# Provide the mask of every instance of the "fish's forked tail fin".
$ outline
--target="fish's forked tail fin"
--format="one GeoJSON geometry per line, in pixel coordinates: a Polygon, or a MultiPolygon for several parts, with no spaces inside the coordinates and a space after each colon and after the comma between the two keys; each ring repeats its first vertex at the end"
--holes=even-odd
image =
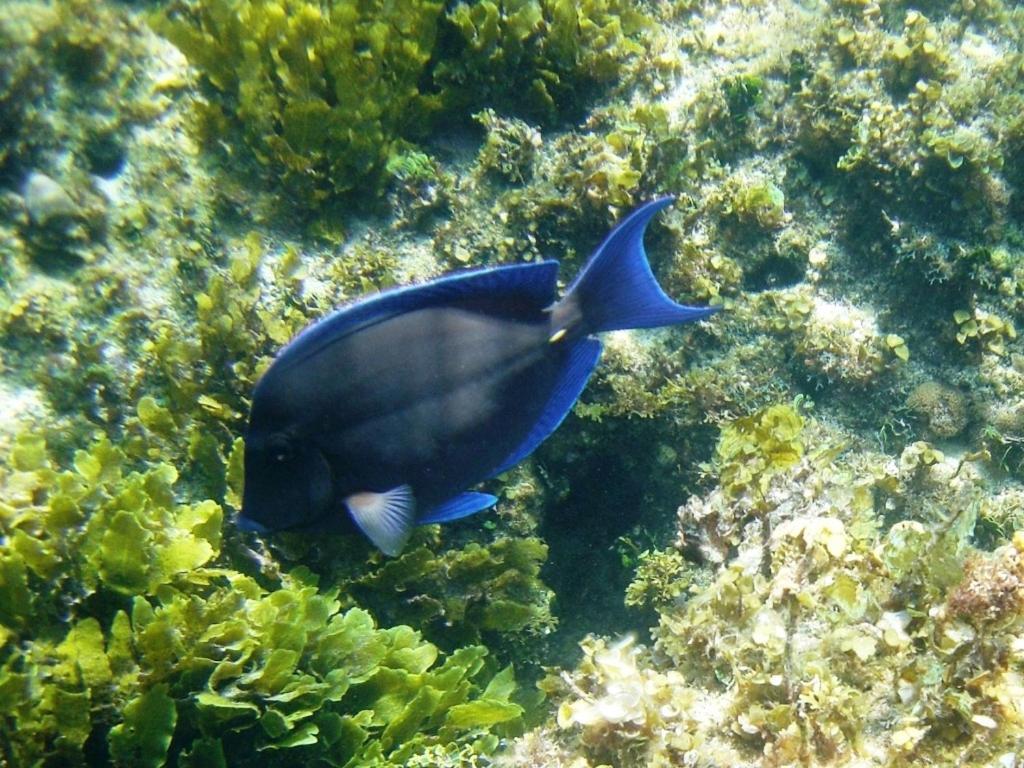
{"type": "Polygon", "coordinates": [[[646,328],[664,326],[702,319],[716,312],[721,307],[697,307],[678,304],[667,296],[657,282],[650,268],[643,244],[644,233],[651,217],[674,201],[672,197],[663,197],[645,204],[628,215],[604,240],[567,291],[563,303],[574,306],[586,333],[632,328],[646,328]]]}

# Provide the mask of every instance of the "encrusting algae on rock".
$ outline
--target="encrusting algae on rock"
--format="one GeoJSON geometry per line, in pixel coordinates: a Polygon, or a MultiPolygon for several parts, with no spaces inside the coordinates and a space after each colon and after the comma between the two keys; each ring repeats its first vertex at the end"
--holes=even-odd
{"type": "Polygon", "coordinates": [[[1021,569],[1024,521],[1024,254],[1020,236],[1024,179],[1023,11],[1013,2],[905,3],[562,2],[369,3],[248,0],[174,0],[144,7],[109,2],[9,0],[0,11],[0,533],[0,761],[14,765],[239,766],[287,765],[595,768],[599,766],[947,766],[1019,768],[1024,740],[1021,569]],[[253,385],[281,343],[347,300],[456,269],[560,258],[570,274],[628,209],[665,194],[679,200],[649,231],[651,266],[668,294],[725,306],[716,324],[675,333],[610,335],[602,365],[552,443],[486,489],[501,499],[483,525],[420,528],[401,557],[386,562],[357,541],[291,535],[264,545],[229,525],[240,504],[243,426],[253,385]]]}

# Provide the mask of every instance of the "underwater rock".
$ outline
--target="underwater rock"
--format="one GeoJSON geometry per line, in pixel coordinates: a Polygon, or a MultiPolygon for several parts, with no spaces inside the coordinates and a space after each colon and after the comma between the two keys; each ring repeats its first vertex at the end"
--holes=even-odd
{"type": "Polygon", "coordinates": [[[853,388],[865,388],[874,384],[886,365],[885,344],[873,312],[847,303],[817,298],[811,303],[811,309],[796,345],[797,355],[810,377],[818,381],[853,388]]]}
{"type": "Polygon", "coordinates": [[[519,119],[499,117],[493,109],[486,109],[473,116],[475,120],[486,130],[486,139],[477,156],[477,164],[481,171],[490,173],[514,183],[524,182],[532,176],[538,153],[543,145],[543,139],[538,129],[519,119]]]}
{"type": "Polygon", "coordinates": [[[92,247],[104,240],[106,229],[106,202],[84,182],[68,191],[66,187],[51,177],[39,171],[33,171],[28,176],[22,189],[22,199],[27,219],[23,219],[24,237],[32,257],[37,265],[48,270],[94,262],[98,256],[92,247]]]}
{"type": "Polygon", "coordinates": [[[31,220],[36,226],[44,227],[52,223],[72,219],[79,215],[80,209],[72,197],[59,183],[44,173],[34,171],[28,177],[24,186],[23,196],[25,207],[31,220]]]}

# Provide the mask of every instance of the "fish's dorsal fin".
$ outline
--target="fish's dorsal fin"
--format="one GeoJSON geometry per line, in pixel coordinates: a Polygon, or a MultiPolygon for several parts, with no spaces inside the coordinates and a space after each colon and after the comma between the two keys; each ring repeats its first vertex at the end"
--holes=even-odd
{"type": "Polygon", "coordinates": [[[602,344],[597,339],[582,339],[574,344],[571,350],[564,370],[539,418],[526,438],[489,476],[494,476],[506,471],[527,457],[549,436],[557,429],[579,397],[598,361],[602,350],[602,344]]]}
{"type": "Polygon", "coordinates": [[[491,494],[469,491],[460,494],[432,508],[417,520],[417,524],[424,525],[455,521],[484,510],[494,505],[497,501],[497,497],[491,494]]]}
{"type": "Polygon", "coordinates": [[[309,357],[335,341],[368,326],[406,312],[496,297],[520,301],[539,310],[549,307],[556,299],[558,261],[550,260],[542,262],[510,265],[458,272],[426,283],[390,290],[343,307],[306,328],[278,353],[275,365],[291,365],[309,357]]]}
{"type": "Polygon", "coordinates": [[[415,500],[410,485],[401,485],[384,492],[362,492],[350,495],[344,499],[344,503],[357,526],[381,551],[390,556],[398,555],[407,541],[415,524],[415,500]]]}

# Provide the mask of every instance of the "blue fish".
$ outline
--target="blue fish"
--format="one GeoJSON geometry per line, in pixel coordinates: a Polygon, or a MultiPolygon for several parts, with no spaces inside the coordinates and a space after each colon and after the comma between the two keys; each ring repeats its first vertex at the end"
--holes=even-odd
{"type": "Polygon", "coordinates": [[[399,554],[415,525],[454,521],[493,506],[496,496],[467,489],[504,472],[531,454],[561,423],[581,393],[600,356],[602,345],[591,335],[609,330],[664,326],[706,318],[718,308],[675,304],[660,288],[649,267],[642,242],[647,223],[673,200],[661,197],[635,210],[609,234],[559,301],[556,296],[557,261],[548,261],[466,271],[368,298],[341,309],[305,329],[282,350],[256,385],[245,439],[244,488],[240,527],[261,532],[282,530],[361,531],[386,555],[399,554]]]}

